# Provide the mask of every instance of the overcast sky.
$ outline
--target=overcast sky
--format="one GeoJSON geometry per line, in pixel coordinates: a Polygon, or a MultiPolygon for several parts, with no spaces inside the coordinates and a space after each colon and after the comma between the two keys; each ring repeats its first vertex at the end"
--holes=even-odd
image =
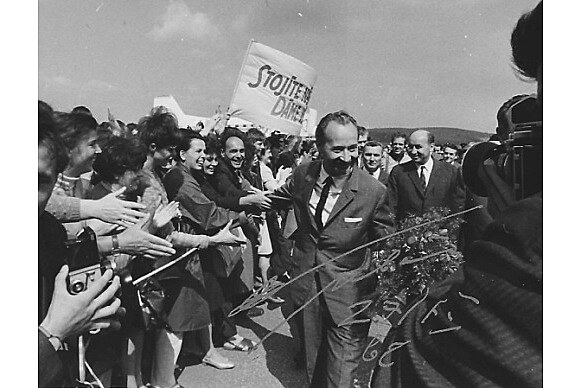
{"type": "Polygon", "coordinates": [[[537,4],[534,0],[401,0],[368,1],[298,0],[121,1],[106,0],[39,0],[39,98],[48,102],[57,110],[69,110],[77,105],[87,105],[100,122],[106,119],[108,106],[119,120],[135,122],[149,111],[156,95],[172,94],[187,114],[211,116],[219,104],[224,110],[228,106],[249,40],[253,39],[291,55],[313,67],[318,75],[310,103],[320,117],[327,112],[345,109],[354,115],[359,123],[368,127],[388,127],[447,126],[491,132],[495,129],[497,108],[514,94],[535,92],[535,85],[520,80],[512,70],[509,40],[511,32],[519,16],[537,4]]]}

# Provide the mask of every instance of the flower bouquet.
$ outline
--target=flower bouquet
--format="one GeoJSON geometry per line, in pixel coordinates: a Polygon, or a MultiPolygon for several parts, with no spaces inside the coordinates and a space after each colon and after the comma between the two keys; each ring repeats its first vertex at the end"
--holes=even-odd
{"type": "Polygon", "coordinates": [[[373,261],[379,281],[377,288],[378,297],[369,308],[369,315],[378,316],[387,320],[394,310],[400,311],[400,307],[409,305],[411,301],[419,298],[430,286],[447,278],[458,269],[463,262],[463,256],[457,249],[457,241],[461,220],[456,216],[451,216],[448,208],[433,208],[422,216],[413,216],[403,219],[397,226],[397,231],[394,236],[381,243],[372,253],[373,261]]]}

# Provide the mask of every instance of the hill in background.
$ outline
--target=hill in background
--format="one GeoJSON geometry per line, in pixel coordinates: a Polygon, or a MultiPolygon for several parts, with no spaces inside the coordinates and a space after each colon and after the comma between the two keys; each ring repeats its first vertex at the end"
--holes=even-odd
{"type": "Polygon", "coordinates": [[[422,128],[369,128],[369,134],[373,140],[378,141],[384,144],[388,144],[393,133],[400,132],[407,135],[418,129],[424,129],[434,133],[436,144],[452,143],[458,145],[463,143],[487,141],[492,134],[490,133],[455,128],[443,127],[424,127],[422,128]]]}

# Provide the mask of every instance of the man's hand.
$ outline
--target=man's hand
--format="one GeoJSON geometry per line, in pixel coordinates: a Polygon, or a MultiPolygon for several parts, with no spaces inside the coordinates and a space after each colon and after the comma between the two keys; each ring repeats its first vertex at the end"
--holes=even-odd
{"type": "Polygon", "coordinates": [[[271,199],[269,198],[261,192],[252,194],[240,198],[240,205],[246,205],[255,206],[263,210],[269,210],[271,207],[271,199]]]}
{"type": "Polygon", "coordinates": [[[210,245],[217,245],[221,244],[226,245],[240,245],[246,243],[246,237],[239,237],[231,233],[230,230],[231,224],[233,223],[233,219],[227,223],[223,229],[222,229],[216,234],[210,238],[210,245]]]}
{"type": "Polygon", "coordinates": [[[126,226],[134,224],[145,217],[149,217],[147,213],[143,213],[138,210],[147,208],[142,204],[130,201],[126,201],[116,198],[126,190],[125,186],[119,190],[113,193],[111,193],[100,199],[95,201],[87,201],[91,204],[89,210],[91,217],[100,219],[109,223],[115,223],[121,226],[126,226]]]}
{"type": "Polygon", "coordinates": [[[120,329],[120,323],[117,316],[122,316],[126,312],[121,306],[121,300],[113,296],[120,287],[120,282],[117,275],[108,287],[107,283],[113,278],[113,272],[109,269],[85,291],[76,295],[72,295],[68,292],[66,282],[69,269],[66,265],[61,268],[55,279],[55,285],[52,299],[47,315],[41,325],[45,329],[51,334],[58,337],[62,340],[88,331],[92,329],[120,329]]]}
{"type": "Polygon", "coordinates": [[[139,223],[127,229],[118,235],[120,250],[124,253],[135,255],[141,255],[145,257],[154,259],[160,257],[170,256],[176,253],[171,243],[163,239],[153,235],[142,229],[142,225],[139,223]]]}

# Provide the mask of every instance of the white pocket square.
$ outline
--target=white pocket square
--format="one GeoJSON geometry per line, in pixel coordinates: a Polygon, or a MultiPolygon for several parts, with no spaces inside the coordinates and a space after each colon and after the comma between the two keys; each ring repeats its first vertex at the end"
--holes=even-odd
{"type": "Polygon", "coordinates": [[[354,223],[362,221],[362,218],[353,218],[345,217],[344,220],[344,222],[349,223],[354,223]]]}

